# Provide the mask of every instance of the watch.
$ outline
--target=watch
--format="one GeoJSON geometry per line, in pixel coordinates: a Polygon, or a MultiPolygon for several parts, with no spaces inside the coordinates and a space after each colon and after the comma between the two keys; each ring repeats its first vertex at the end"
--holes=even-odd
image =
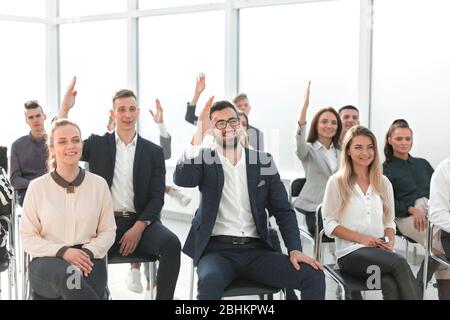
{"type": "Polygon", "coordinates": [[[151,221],[149,220],[140,220],[146,224],[146,228],[147,227],[151,224],[151,221]]]}

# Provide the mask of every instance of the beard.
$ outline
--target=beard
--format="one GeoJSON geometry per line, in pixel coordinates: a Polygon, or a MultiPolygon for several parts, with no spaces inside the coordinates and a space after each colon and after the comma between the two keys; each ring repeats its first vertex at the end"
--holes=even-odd
{"type": "Polygon", "coordinates": [[[239,141],[239,139],[240,138],[236,137],[231,141],[227,141],[224,139],[222,139],[221,144],[222,148],[225,149],[236,149],[238,145],[239,141]]]}

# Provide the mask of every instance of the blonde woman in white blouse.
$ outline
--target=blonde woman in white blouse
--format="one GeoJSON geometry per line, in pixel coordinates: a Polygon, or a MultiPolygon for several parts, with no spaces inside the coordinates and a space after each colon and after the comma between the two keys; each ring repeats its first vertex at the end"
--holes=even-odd
{"type": "Polygon", "coordinates": [[[107,277],[104,257],[114,242],[116,228],[109,189],[103,178],[85,171],[78,166],[82,151],[82,143],[80,129],[75,123],[63,119],[56,121],[53,125],[48,141],[50,155],[49,166],[50,172],[32,181],[28,189],[24,202],[21,228],[20,232],[24,250],[34,258],[29,267],[29,277],[31,288],[36,296],[48,299],[101,299],[105,292],[107,277]]]}
{"type": "Polygon", "coordinates": [[[368,279],[374,274],[374,270],[379,270],[381,277],[380,282],[384,300],[413,299],[420,299],[420,291],[416,280],[406,260],[398,254],[393,252],[395,235],[394,210],[394,200],[392,186],[388,179],[382,175],[382,169],[378,154],[376,138],[370,130],[361,126],[354,126],[347,132],[342,146],[341,165],[339,171],[330,177],[326,188],[322,210],[325,233],[329,236],[336,239],[336,251],[337,263],[342,271],[364,279],[368,279]]]}

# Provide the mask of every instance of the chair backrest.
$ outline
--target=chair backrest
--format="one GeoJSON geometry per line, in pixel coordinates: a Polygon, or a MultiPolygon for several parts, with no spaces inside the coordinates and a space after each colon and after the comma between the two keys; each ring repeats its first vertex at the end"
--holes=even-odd
{"type": "Polygon", "coordinates": [[[306,178],[297,178],[293,180],[292,180],[290,184],[290,193],[289,195],[291,200],[291,202],[293,197],[298,197],[303,187],[306,182],[306,178]]]}

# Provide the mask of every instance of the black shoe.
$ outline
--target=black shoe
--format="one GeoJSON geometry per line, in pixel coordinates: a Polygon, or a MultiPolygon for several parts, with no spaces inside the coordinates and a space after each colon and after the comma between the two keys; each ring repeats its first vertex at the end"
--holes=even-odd
{"type": "Polygon", "coordinates": [[[0,272],[2,272],[8,269],[9,265],[9,261],[10,259],[8,251],[7,252],[6,247],[0,247],[0,272]]]}

